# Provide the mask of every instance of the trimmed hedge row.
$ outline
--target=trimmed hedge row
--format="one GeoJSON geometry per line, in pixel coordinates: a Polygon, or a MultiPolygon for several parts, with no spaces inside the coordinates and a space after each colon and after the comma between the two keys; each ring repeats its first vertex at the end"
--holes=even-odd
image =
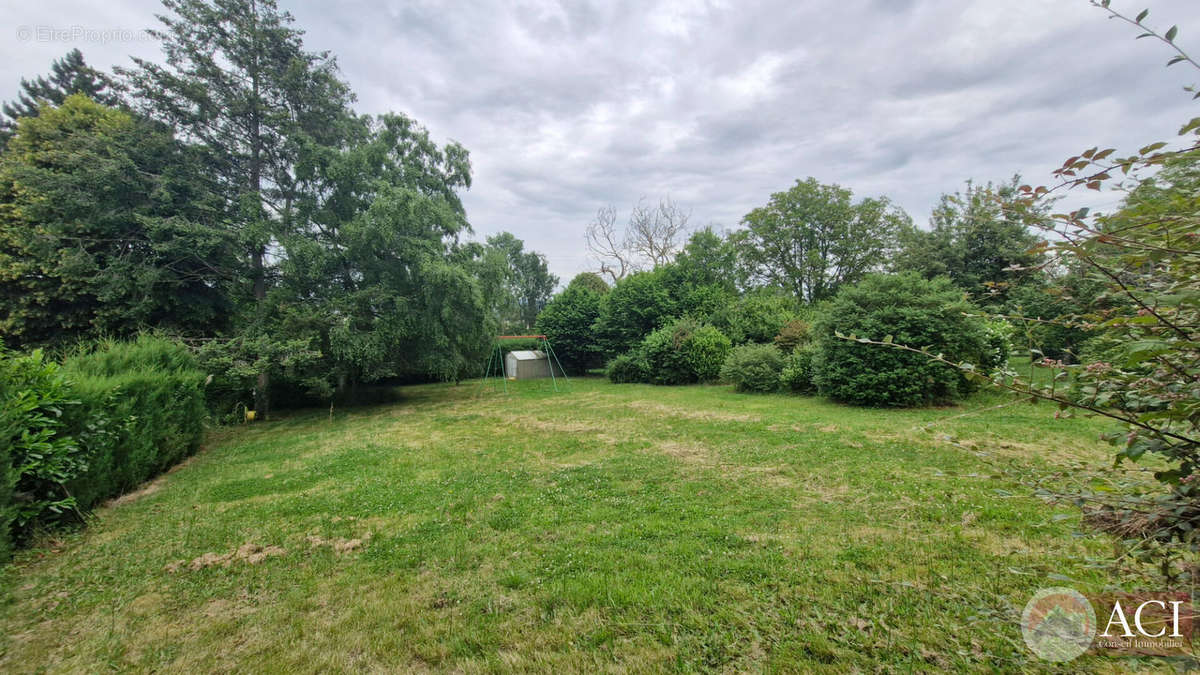
{"type": "Polygon", "coordinates": [[[40,352],[23,355],[0,351],[0,469],[8,472],[0,477],[0,557],[7,553],[11,540],[21,543],[37,527],[53,525],[74,519],[103,500],[122,494],[180,461],[199,448],[207,415],[204,394],[205,377],[185,346],[160,338],[144,337],[132,342],[105,342],[67,358],[61,366],[47,361],[40,352]]]}

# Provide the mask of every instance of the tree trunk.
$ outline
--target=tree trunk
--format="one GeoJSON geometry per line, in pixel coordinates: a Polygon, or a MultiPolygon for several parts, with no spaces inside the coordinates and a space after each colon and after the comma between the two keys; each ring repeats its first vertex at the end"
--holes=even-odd
{"type": "MultiPolygon", "coordinates": [[[[249,181],[248,186],[260,206],[256,218],[261,219],[265,217],[265,210],[262,206],[262,151],[260,86],[256,55],[249,67],[252,89],[252,103],[249,138],[251,146],[251,157],[249,181]]],[[[266,287],[265,266],[266,244],[255,240],[252,244],[252,262],[253,293],[259,316],[262,319],[266,306],[266,287]]],[[[261,419],[268,420],[270,405],[270,372],[265,370],[257,375],[255,394],[255,406],[261,419]]],[[[252,3],[254,40],[257,44],[257,6],[252,3]]],[[[263,232],[255,231],[255,237],[263,236],[263,232]]],[[[262,226],[261,222],[255,224],[255,230],[262,226]]]]}

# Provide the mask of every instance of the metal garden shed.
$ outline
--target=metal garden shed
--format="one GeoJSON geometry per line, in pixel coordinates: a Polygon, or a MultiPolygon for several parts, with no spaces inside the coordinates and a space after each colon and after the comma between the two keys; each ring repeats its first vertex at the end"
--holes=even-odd
{"type": "Polygon", "coordinates": [[[550,361],[546,353],[540,350],[515,350],[508,353],[505,358],[505,373],[508,378],[521,380],[525,379],[544,378],[551,376],[550,361]]]}

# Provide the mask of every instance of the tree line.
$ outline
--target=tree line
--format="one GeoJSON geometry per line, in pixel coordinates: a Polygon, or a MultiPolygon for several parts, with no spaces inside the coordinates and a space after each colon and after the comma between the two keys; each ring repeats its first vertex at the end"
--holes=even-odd
{"type": "Polygon", "coordinates": [[[166,0],[155,35],[163,50],[161,62],[138,59],[110,74],[89,67],[78,49],[52,64],[51,74],[22,81],[19,99],[3,105],[0,160],[0,334],[9,347],[64,349],[76,344],[154,329],[194,346],[227,398],[222,408],[247,398],[264,416],[275,399],[327,398],[385,378],[458,379],[473,371],[497,331],[530,327],[557,284],[544,257],[507,232],[476,243],[460,197],[472,181],[469,151],[456,142],[438,145],[418,122],[400,112],[368,117],[353,111],[354,96],[331,54],[307,50],[292,17],[271,1],[166,0]]]}
{"type": "MultiPolygon", "coordinates": [[[[1098,299],[1101,287],[1086,279],[1082,269],[1049,258],[1040,247],[1050,204],[1032,205],[1021,196],[1019,176],[1000,183],[967,182],[964,189],[942,195],[924,229],[885,197],[856,198],[850,189],[808,177],[769,197],[767,203],[746,213],[738,228],[726,233],[710,226],[687,233],[670,226],[687,212],[667,198],[655,209],[635,205],[622,233],[613,207],[602,208],[586,231],[586,246],[597,261],[596,272],[580,274],[550,302],[537,321],[538,329],[552,336],[563,359],[578,370],[600,367],[673,319],[686,318],[717,327],[735,344],[772,342],[792,319],[810,319],[843,289],[860,284],[872,274],[911,274],[930,280],[943,277],[975,308],[1008,315],[1051,318],[1086,309],[1098,299]]],[[[1033,335],[1013,327],[1013,337],[1043,355],[1074,360],[1090,334],[1045,324],[1032,326],[1033,335]]]]}

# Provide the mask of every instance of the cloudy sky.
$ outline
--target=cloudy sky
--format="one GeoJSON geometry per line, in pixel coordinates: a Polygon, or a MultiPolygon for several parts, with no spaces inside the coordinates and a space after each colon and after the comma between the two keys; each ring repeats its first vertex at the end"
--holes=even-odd
{"type": "MultiPolygon", "coordinates": [[[[309,49],[333,51],[364,112],[404,111],[423,122],[438,140],[456,139],[471,151],[476,183],[464,199],[478,236],[509,230],[549,257],[551,269],[564,279],[591,266],[583,245],[583,230],[599,206],[612,203],[624,214],[638,198],[668,195],[692,212],[691,224],[735,228],[744,214],[801,177],[839,183],[861,196],[886,195],[923,224],[940,193],[960,188],[964,179],[1003,180],[1018,172],[1037,185],[1066,157],[1094,144],[1129,149],[1172,136],[1181,124],[1200,112],[1181,87],[1200,81],[1200,72],[1163,67],[1171,53],[1080,0],[764,0],[555,2],[551,0],[282,2],[306,32],[309,49]]],[[[0,19],[13,33],[0,39],[0,99],[13,98],[20,78],[44,73],[50,61],[75,46],[100,68],[157,54],[157,46],[136,31],[152,25],[160,6],[152,0],[5,3],[0,19]]],[[[1193,0],[1112,0],[1113,7],[1132,14],[1149,6],[1150,26],[1180,25],[1179,45],[1200,53],[1200,2],[1193,0]]]]}

